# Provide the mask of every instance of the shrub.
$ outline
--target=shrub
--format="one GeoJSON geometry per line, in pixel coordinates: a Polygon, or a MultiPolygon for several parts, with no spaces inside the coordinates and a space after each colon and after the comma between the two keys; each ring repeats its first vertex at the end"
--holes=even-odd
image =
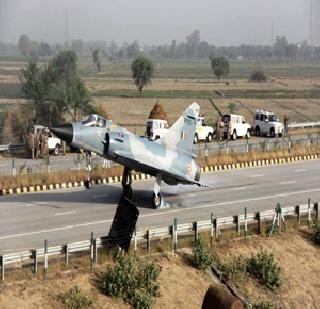
{"type": "Polygon", "coordinates": [[[81,293],[79,286],[75,286],[71,288],[65,293],[60,294],[58,298],[68,309],[80,309],[84,307],[88,307],[92,305],[92,301],[81,293]]]}
{"type": "Polygon", "coordinates": [[[259,70],[251,72],[250,81],[259,82],[264,82],[268,79],[267,78],[264,73],[263,71],[259,70]]]}
{"type": "Polygon", "coordinates": [[[231,280],[236,282],[238,281],[242,281],[244,273],[246,272],[246,266],[247,268],[246,260],[241,256],[237,257],[233,257],[232,261],[229,263],[220,263],[218,266],[218,270],[220,274],[220,279],[225,281],[229,281],[231,280]]]}
{"type": "Polygon", "coordinates": [[[211,253],[209,249],[205,243],[204,243],[203,239],[199,237],[199,238],[194,241],[193,244],[192,248],[193,254],[193,265],[198,269],[203,270],[210,266],[212,264],[213,258],[211,253]]]}
{"type": "Polygon", "coordinates": [[[274,290],[281,286],[281,269],[278,265],[274,258],[274,255],[265,251],[262,251],[252,256],[248,261],[247,266],[247,270],[250,274],[256,278],[262,283],[266,285],[270,290],[274,290]]]}
{"type": "Polygon", "coordinates": [[[312,239],[313,241],[316,245],[320,245],[320,222],[316,220],[314,220],[312,227],[312,239]]]}
{"type": "Polygon", "coordinates": [[[114,266],[108,265],[106,270],[102,275],[102,288],[104,293],[108,296],[118,297],[131,304],[135,308],[143,309],[146,308],[150,308],[154,297],[159,296],[160,286],[157,280],[161,270],[160,266],[150,263],[135,262],[132,258],[119,253],[116,257],[116,263],[114,266]]]}

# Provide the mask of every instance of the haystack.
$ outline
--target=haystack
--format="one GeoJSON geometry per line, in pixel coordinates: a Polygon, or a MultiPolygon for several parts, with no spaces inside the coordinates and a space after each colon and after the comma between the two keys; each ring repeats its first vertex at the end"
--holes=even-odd
{"type": "Polygon", "coordinates": [[[168,120],[167,114],[163,106],[158,99],[157,101],[150,113],[148,119],[156,119],[169,121],[168,120]]]}

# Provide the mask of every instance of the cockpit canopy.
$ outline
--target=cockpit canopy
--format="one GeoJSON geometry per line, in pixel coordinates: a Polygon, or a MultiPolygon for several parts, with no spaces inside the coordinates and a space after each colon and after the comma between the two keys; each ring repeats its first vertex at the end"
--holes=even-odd
{"type": "Polygon", "coordinates": [[[106,127],[110,125],[111,123],[111,121],[104,118],[96,114],[92,114],[82,119],[81,122],[83,125],[84,126],[101,127],[106,127]]]}

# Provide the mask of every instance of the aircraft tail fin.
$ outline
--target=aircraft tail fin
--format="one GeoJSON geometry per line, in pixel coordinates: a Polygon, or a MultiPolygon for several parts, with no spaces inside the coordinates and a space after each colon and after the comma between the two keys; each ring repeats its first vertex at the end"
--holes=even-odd
{"type": "Polygon", "coordinates": [[[180,117],[170,128],[166,134],[162,139],[162,144],[174,146],[183,151],[192,154],[192,150],[197,121],[199,117],[199,113],[200,107],[198,103],[194,102],[186,109],[180,117]]]}

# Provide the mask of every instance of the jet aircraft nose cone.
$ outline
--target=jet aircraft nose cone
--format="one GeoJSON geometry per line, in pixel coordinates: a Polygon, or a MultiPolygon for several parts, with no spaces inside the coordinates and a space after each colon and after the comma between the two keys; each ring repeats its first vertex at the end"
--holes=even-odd
{"type": "Polygon", "coordinates": [[[50,131],[59,138],[63,140],[67,143],[69,144],[72,142],[73,138],[73,127],[71,123],[67,123],[69,124],[64,124],[53,127],[50,127],[50,131]]]}

